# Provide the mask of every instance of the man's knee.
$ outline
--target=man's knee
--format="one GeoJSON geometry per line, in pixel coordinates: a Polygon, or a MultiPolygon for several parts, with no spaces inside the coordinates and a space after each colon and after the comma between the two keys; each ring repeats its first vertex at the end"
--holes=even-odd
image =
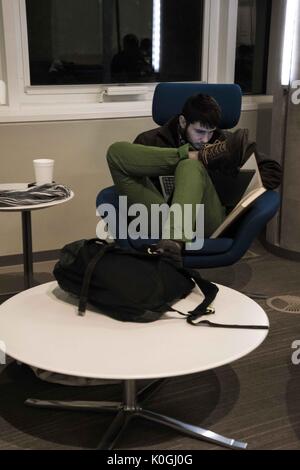
{"type": "Polygon", "coordinates": [[[110,167],[117,164],[121,155],[122,155],[122,148],[124,151],[124,142],[115,142],[109,146],[106,157],[108,164],[110,167]]]}

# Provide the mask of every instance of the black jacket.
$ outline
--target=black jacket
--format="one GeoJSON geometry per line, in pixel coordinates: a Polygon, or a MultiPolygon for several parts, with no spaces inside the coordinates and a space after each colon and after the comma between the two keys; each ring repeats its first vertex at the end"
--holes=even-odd
{"type": "MultiPolygon", "coordinates": [[[[256,143],[248,139],[248,129],[239,129],[233,132],[218,130],[215,131],[210,142],[211,143],[217,140],[227,140],[228,146],[230,150],[230,158],[226,159],[222,166],[222,159],[213,170],[218,170],[225,173],[237,173],[239,168],[244,164],[254,151],[263,183],[266,189],[274,189],[280,185],[282,174],[281,166],[275,161],[258,152],[256,147],[256,143]]],[[[137,136],[134,143],[151,146],[164,147],[174,147],[178,148],[182,144],[178,130],[178,117],[174,117],[167,123],[163,126],[144,132],[137,136]]]]}

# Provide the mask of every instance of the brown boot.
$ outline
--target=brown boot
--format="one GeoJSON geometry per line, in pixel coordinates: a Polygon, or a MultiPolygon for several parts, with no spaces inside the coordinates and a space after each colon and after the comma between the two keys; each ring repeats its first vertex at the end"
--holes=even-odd
{"type": "Polygon", "coordinates": [[[198,159],[203,163],[206,168],[211,169],[215,169],[219,167],[221,162],[222,163],[230,158],[230,154],[229,152],[227,140],[219,141],[221,140],[217,140],[211,144],[205,144],[198,154],[198,159]]]}

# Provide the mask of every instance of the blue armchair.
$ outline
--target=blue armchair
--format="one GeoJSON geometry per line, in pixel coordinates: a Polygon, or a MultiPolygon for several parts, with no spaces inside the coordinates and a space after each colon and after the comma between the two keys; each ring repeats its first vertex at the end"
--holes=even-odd
{"type": "MultiPolygon", "coordinates": [[[[184,258],[184,267],[199,268],[220,267],[234,264],[242,257],[267,223],[275,214],[279,207],[279,193],[269,190],[259,197],[246,213],[240,217],[232,227],[226,232],[224,237],[213,239],[205,239],[201,250],[193,251],[186,251],[184,258]]],[[[189,96],[199,93],[207,94],[214,97],[220,105],[222,112],[221,129],[230,129],[236,126],[240,118],[242,97],[240,87],[233,84],[207,84],[173,83],[161,83],[156,88],[154,95],[152,112],[153,120],[159,125],[163,125],[173,116],[180,113],[184,103],[189,96]]],[[[107,203],[113,204],[119,217],[125,217],[125,214],[119,214],[118,194],[114,186],[100,190],[96,200],[96,205],[107,203]]],[[[118,240],[122,247],[137,247],[145,242],[145,240],[133,241],[129,239],[123,240],[118,240]]],[[[154,243],[158,240],[148,241],[154,243]]]]}

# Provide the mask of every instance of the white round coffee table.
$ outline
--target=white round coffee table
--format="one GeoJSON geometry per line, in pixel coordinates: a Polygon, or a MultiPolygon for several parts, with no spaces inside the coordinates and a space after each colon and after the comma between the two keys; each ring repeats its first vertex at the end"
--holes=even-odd
{"type": "Polygon", "coordinates": [[[40,210],[46,208],[52,207],[70,201],[74,196],[72,190],[70,196],[56,201],[29,205],[23,205],[11,207],[0,207],[0,212],[21,212],[22,220],[22,238],[23,244],[24,284],[24,288],[27,289],[33,286],[33,264],[32,241],[31,211],[36,210],[40,210]]]}
{"type": "MultiPolygon", "coordinates": [[[[77,315],[77,299],[63,292],[54,281],[27,290],[9,299],[0,306],[0,341],[5,345],[7,354],[15,359],[32,366],[59,373],[92,378],[119,379],[124,381],[124,403],[100,402],[69,402],[45,401],[30,399],[25,402],[29,405],[50,408],[104,411],[117,412],[115,418],[99,444],[100,449],[111,449],[130,418],[137,415],[173,428],[194,437],[211,441],[232,448],[243,449],[248,444],[227,438],[205,429],[147,410],[142,407],[144,400],[157,389],[165,378],[175,376],[190,374],[215,368],[232,362],[251,352],[262,343],[268,332],[267,328],[262,330],[210,328],[203,326],[194,326],[187,324],[184,317],[176,318],[174,313],[168,313],[161,319],[152,323],[123,323],[99,313],[91,306],[84,317],[77,315]],[[141,391],[136,394],[136,382],[140,379],[158,379],[141,391]]],[[[251,299],[240,293],[224,286],[219,286],[220,290],[213,304],[216,311],[211,320],[216,323],[269,326],[268,318],[262,308],[251,299]]],[[[199,290],[195,289],[188,297],[176,304],[176,309],[186,312],[193,309],[201,300],[199,290]]]]}

